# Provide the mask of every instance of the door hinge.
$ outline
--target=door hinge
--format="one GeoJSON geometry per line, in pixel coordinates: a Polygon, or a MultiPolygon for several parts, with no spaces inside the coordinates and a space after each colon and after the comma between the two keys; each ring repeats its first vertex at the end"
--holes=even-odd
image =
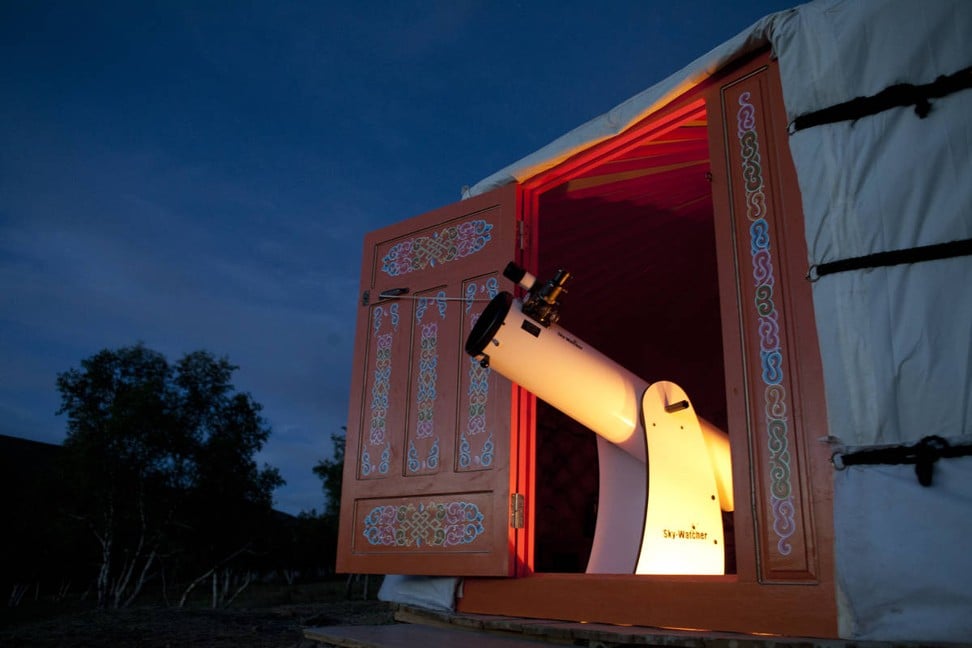
{"type": "Polygon", "coordinates": [[[519,250],[524,251],[527,249],[529,241],[529,229],[526,221],[520,220],[516,221],[517,239],[519,250]]]}
{"type": "Polygon", "coordinates": [[[370,301],[370,291],[367,290],[362,293],[361,305],[364,306],[368,306],[370,301]]]}
{"type": "Polygon", "coordinates": [[[523,495],[518,493],[514,493],[510,495],[510,527],[516,529],[524,528],[524,517],[525,499],[523,495]]]}

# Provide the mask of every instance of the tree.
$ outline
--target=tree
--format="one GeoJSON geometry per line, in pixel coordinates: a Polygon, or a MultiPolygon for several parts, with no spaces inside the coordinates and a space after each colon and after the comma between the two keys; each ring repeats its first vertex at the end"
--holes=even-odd
{"type": "Polygon", "coordinates": [[[235,368],[225,360],[214,362],[208,354],[198,352],[185,356],[179,363],[177,384],[182,395],[184,426],[199,431],[196,456],[196,479],[187,503],[186,519],[200,571],[181,597],[182,604],[192,589],[207,578],[212,582],[212,606],[226,604],[249,584],[248,574],[235,587],[237,591],[230,593],[229,586],[235,576],[233,566],[243,557],[256,552],[270,521],[273,489],[284,483],[278,471],[268,467],[259,470],[252,456],[264,445],[271,431],[259,415],[262,407],[247,394],[232,393],[229,378],[235,368]]]}
{"type": "MultiPolygon", "coordinates": [[[[187,354],[173,368],[162,355],[141,345],[104,351],[82,361],[81,366],[58,375],[57,384],[63,402],[57,413],[68,415],[68,435],[65,445],[65,469],[74,487],[66,494],[71,515],[89,528],[98,549],[96,582],[99,606],[120,607],[130,604],[156,569],[162,554],[192,556],[206,564],[215,565],[233,553],[213,558],[232,542],[245,547],[246,524],[230,518],[235,515],[247,521],[270,510],[272,490],[284,482],[275,468],[258,469],[253,458],[267,440],[272,430],[259,415],[261,407],[246,393],[236,393],[230,379],[236,367],[203,351],[187,354]]],[[[197,564],[183,567],[196,570],[202,568],[197,564]]]]}
{"type": "Polygon", "coordinates": [[[333,445],[333,454],[331,459],[322,459],[313,467],[313,471],[321,480],[326,499],[324,515],[328,516],[337,517],[339,512],[341,497],[341,490],[345,455],[346,435],[347,426],[342,426],[342,434],[336,434],[332,433],[330,437],[333,445]]]}
{"type": "Polygon", "coordinates": [[[326,501],[323,514],[315,520],[302,520],[308,530],[313,529],[315,537],[319,538],[319,551],[327,558],[326,571],[333,574],[335,566],[341,496],[346,444],[346,426],[342,426],[342,431],[339,435],[332,433],[330,437],[333,445],[333,453],[331,459],[322,459],[313,468],[313,472],[321,479],[326,501]]]}

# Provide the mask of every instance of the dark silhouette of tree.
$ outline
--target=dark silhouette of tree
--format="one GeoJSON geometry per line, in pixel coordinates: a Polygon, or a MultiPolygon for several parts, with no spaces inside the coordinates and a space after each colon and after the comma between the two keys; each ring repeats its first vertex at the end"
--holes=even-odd
{"type": "Polygon", "coordinates": [[[254,458],[272,431],[259,414],[261,407],[246,393],[237,393],[230,380],[236,367],[203,351],[187,354],[172,367],[162,355],[140,344],[116,350],[103,350],[56,378],[62,401],[59,412],[68,415],[68,436],[64,445],[65,475],[72,486],[65,500],[71,515],[89,529],[98,549],[96,583],[99,606],[118,607],[129,605],[158,570],[166,557],[184,574],[214,572],[253,547],[255,533],[270,510],[272,491],[284,482],[274,467],[257,468],[254,458]]]}
{"type": "Polygon", "coordinates": [[[308,533],[312,534],[319,546],[320,553],[326,557],[326,570],[329,574],[335,572],[336,553],[346,442],[346,426],[342,426],[342,432],[338,434],[331,434],[333,453],[331,459],[322,459],[313,468],[313,472],[321,479],[326,501],[323,513],[315,519],[302,519],[308,533]]]}
{"type": "Polygon", "coordinates": [[[339,513],[346,441],[346,426],[342,426],[342,433],[338,434],[332,433],[330,437],[334,448],[332,458],[320,460],[313,468],[313,472],[322,480],[322,485],[326,499],[323,515],[337,517],[339,513]]]}

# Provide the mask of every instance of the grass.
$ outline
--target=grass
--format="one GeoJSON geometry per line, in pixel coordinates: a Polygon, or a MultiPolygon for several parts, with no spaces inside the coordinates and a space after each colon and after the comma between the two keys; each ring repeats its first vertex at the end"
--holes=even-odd
{"type": "MultiPolygon", "coordinates": [[[[282,583],[253,583],[238,596],[228,608],[233,609],[267,608],[276,606],[320,604],[364,599],[363,579],[357,579],[348,594],[346,576],[336,576],[331,578],[314,582],[282,583]]],[[[96,609],[96,602],[90,595],[83,599],[80,592],[75,592],[57,601],[49,596],[25,596],[17,607],[0,607],[0,627],[6,627],[92,611],[96,609]]],[[[167,605],[160,588],[148,588],[133,606],[175,607],[179,597],[172,593],[182,589],[171,588],[167,605]]],[[[199,587],[190,597],[185,607],[193,609],[210,609],[211,597],[208,587],[199,587]]],[[[372,577],[368,593],[368,599],[375,599],[378,587],[378,577],[372,577]]]]}

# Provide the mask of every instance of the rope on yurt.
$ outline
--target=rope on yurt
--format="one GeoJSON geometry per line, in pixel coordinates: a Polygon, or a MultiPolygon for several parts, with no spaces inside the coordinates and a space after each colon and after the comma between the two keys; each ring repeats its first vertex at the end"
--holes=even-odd
{"type": "Polygon", "coordinates": [[[914,263],[963,256],[972,255],[972,239],[963,239],[949,242],[875,253],[813,265],[809,268],[806,277],[809,281],[815,281],[826,275],[846,271],[888,266],[909,263],[914,263]]]}
{"type": "Polygon", "coordinates": [[[844,453],[837,452],[831,457],[836,470],[842,470],[848,466],[859,465],[891,465],[914,464],[917,477],[920,484],[927,487],[931,485],[934,464],[941,458],[951,458],[972,455],[972,444],[951,445],[944,437],[933,435],[925,437],[913,445],[865,449],[844,453]]]}
{"type": "Polygon", "coordinates": [[[795,117],[789,124],[789,131],[791,135],[798,131],[816,126],[843,121],[852,121],[896,107],[914,106],[918,118],[925,118],[932,110],[931,99],[940,98],[964,89],[972,88],[972,67],[968,67],[952,74],[940,76],[930,83],[918,85],[906,83],[892,85],[873,95],[854,99],[795,117]]]}

